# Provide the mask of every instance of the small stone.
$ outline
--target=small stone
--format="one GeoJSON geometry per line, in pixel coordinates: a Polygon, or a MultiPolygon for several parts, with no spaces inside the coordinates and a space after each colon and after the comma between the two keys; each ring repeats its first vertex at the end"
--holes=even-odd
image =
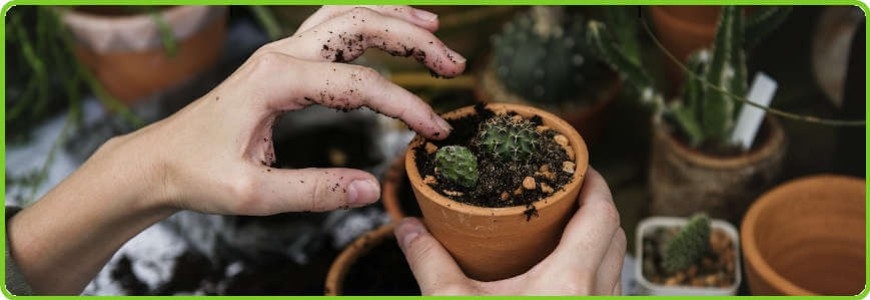
{"type": "Polygon", "coordinates": [[[503,115],[507,114],[507,109],[502,107],[497,107],[499,108],[493,108],[492,111],[497,115],[503,115]]]}
{"type": "Polygon", "coordinates": [[[540,184],[542,192],[546,193],[547,194],[552,194],[554,191],[554,189],[545,183],[543,182],[540,183],[540,184]]]}
{"type": "Polygon", "coordinates": [[[522,187],[516,187],[518,188],[514,190],[513,194],[516,195],[520,195],[524,192],[523,191],[522,187]]]}
{"type": "Polygon", "coordinates": [[[430,142],[427,142],[424,147],[425,147],[425,152],[426,150],[427,154],[431,154],[435,153],[438,149],[438,147],[430,142]]]}
{"type": "Polygon", "coordinates": [[[429,185],[435,185],[437,182],[436,178],[434,176],[430,175],[426,175],[423,180],[423,183],[429,185]]]}
{"type": "Polygon", "coordinates": [[[716,286],[718,282],[717,277],[715,274],[713,274],[706,276],[704,279],[705,284],[708,286],[716,286]]]}
{"type": "Polygon", "coordinates": [[[347,160],[347,154],[344,152],[338,149],[329,149],[328,152],[329,161],[333,166],[340,167],[346,166],[347,160]]]}
{"type": "Polygon", "coordinates": [[[562,167],[562,171],[567,172],[565,173],[573,174],[575,171],[576,164],[574,162],[570,161],[564,161],[562,167]]]}
{"type": "Polygon", "coordinates": [[[536,183],[534,178],[530,176],[526,176],[523,181],[522,184],[523,188],[527,189],[528,190],[532,190],[536,188],[536,183]]]}
{"type": "Polygon", "coordinates": [[[536,129],[537,132],[540,133],[546,132],[546,131],[551,129],[550,127],[543,125],[539,125],[541,126],[537,126],[536,129]]]}
{"type": "Polygon", "coordinates": [[[464,193],[456,191],[448,190],[443,190],[442,192],[446,195],[454,197],[459,197],[464,195],[464,193]]]}
{"type": "Polygon", "coordinates": [[[510,196],[508,192],[502,192],[500,196],[500,198],[502,201],[506,201],[510,198],[508,197],[510,196]]]}
{"type": "Polygon", "coordinates": [[[705,286],[705,280],[702,278],[693,278],[692,280],[691,278],[690,284],[695,287],[700,287],[705,286]]]}
{"type": "Polygon", "coordinates": [[[511,117],[511,120],[515,122],[521,122],[525,119],[520,115],[515,115],[511,117]]]}
{"type": "Polygon", "coordinates": [[[563,147],[567,147],[568,143],[568,138],[561,134],[558,134],[553,137],[553,138],[555,142],[559,145],[563,147]]]}
{"type": "Polygon", "coordinates": [[[569,159],[574,160],[575,158],[575,153],[573,149],[574,148],[569,147],[565,147],[563,148],[567,155],[569,159]]]}

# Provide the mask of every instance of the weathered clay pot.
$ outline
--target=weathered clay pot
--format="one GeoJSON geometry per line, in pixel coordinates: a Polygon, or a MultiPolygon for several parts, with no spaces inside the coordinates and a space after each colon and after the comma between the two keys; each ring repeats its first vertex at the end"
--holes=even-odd
{"type": "MultiPolygon", "coordinates": [[[[404,262],[404,257],[398,249],[393,231],[396,223],[389,223],[361,236],[345,248],[334,261],[327,275],[325,286],[325,295],[332,296],[354,293],[388,295],[413,294],[419,295],[419,290],[410,269],[397,270],[395,265],[388,266],[384,265],[382,270],[359,270],[358,264],[365,259],[375,259],[370,256],[377,254],[393,255],[390,259],[399,259],[404,262]],[[357,283],[357,285],[364,285],[364,287],[348,286],[350,280],[349,276],[366,276],[358,274],[350,274],[354,272],[382,272],[383,278],[365,278],[366,284],[357,283]],[[370,251],[383,246],[390,246],[395,247],[395,253],[374,253],[370,251]],[[398,282],[381,282],[387,277],[392,277],[398,282]],[[386,245],[391,242],[396,245],[386,245]],[[398,280],[395,276],[401,276],[398,280]]],[[[403,268],[409,268],[404,264],[403,268]]]]}
{"type": "Polygon", "coordinates": [[[741,239],[743,246],[743,258],[750,290],[755,295],[857,295],[865,288],[866,202],[866,190],[865,179],[836,175],[817,175],[792,180],[765,193],[752,205],[741,226],[741,239]]]}
{"type": "Polygon", "coordinates": [[[649,187],[651,194],[650,212],[654,215],[679,216],[685,217],[697,212],[707,212],[711,217],[725,219],[736,224],[740,222],[744,213],[754,199],[773,184],[779,175],[787,144],[783,129],[778,121],[768,116],[759,132],[758,145],[746,152],[737,156],[712,156],[690,148],[683,143],[675,139],[668,124],[660,121],[653,121],[653,131],[649,177],[649,187]]]}
{"type": "MultiPolygon", "coordinates": [[[[424,217],[424,222],[433,235],[449,252],[468,276],[477,280],[490,281],[507,278],[523,273],[540,261],[554,249],[568,220],[577,207],[577,200],[588,166],[588,153],[584,140],[571,125],[552,114],[539,109],[516,104],[492,103],[486,106],[494,110],[505,109],[526,117],[540,116],[544,124],[566,136],[575,154],[576,169],[573,178],[564,187],[548,197],[534,203],[538,216],[528,218],[524,212],[528,209],[524,206],[497,208],[479,207],[457,202],[442,195],[423,182],[415,161],[415,149],[426,141],[418,135],[409,145],[405,158],[405,167],[424,217]]],[[[454,119],[474,112],[474,107],[465,107],[443,115],[447,119],[454,119]]]]}
{"type": "Polygon", "coordinates": [[[161,33],[152,16],[146,13],[116,15],[107,13],[105,8],[96,14],[87,8],[66,10],[63,15],[63,22],[71,31],[77,42],[75,54],[94,74],[109,94],[128,104],[133,101],[182,82],[214,65],[220,54],[226,32],[228,9],[224,6],[174,6],[163,9],[159,14],[170,28],[177,45],[175,56],[170,57],[161,42],[161,33]]]}
{"type": "MultiPolygon", "coordinates": [[[[596,91],[592,99],[574,99],[563,102],[567,103],[561,107],[541,107],[548,111],[554,113],[574,127],[583,137],[587,143],[593,144],[600,140],[608,119],[608,109],[618,96],[622,88],[622,81],[614,72],[604,86],[594,87],[596,91]]],[[[497,77],[490,62],[480,73],[479,78],[480,83],[476,89],[477,98],[486,101],[494,101],[530,105],[534,105],[524,98],[508,90],[497,77]]]]}

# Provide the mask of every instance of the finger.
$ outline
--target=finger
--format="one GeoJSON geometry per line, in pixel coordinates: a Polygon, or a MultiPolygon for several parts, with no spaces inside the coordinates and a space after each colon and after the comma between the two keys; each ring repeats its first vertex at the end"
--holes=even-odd
{"type": "Polygon", "coordinates": [[[372,9],[356,7],[335,18],[329,19],[305,32],[267,45],[264,49],[278,51],[301,59],[337,62],[352,61],[364,53],[367,48],[379,48],[395,56],[411,56],[425,65],[434,72],[442,76],[453,77],[462,73],[465,68],[466,59],[446,46],[429,31],[397,18],[382,15],[372,9]]]}
{"type": "Polygon", "coordinates": [[[256,166],[252,165],[250,170],[252,179],[247,183],[241,183],[240,189],[245,191],[241,200],[237,202],[235,213],[249,215],[268,215],[285,212],[297,212],[310,211],[321,212],[341,208],[360,207],[377,201],[380,194],[380,188],[376,179],[373,175],[363,171],[353,169],[337,168],[278,169],[260,165],[256,166]]]}
{"type": "Polygon", "coordinates": [[[405,218],[396,226],[395,234],[400,246],[419,285],[423,294],[428,295],[438,291],[452,290],[451,287],[463,286],[463,282],[469,281],[450,254],[443,247],[426,229],[424,225],[416,218],[405,218]]]}
{"type": "Polygon", "coordinates": [[[602,176],[596,171],[590,167],[587,173],[579,198],[580,208],[567,225],[556,251],[560,260],[582,270],[595,272],[608,250],[614,235],[620,227],[619,215],[614,205],[610,191],[602,176]],[[585,253],[579,256],[575,253],[585,253]]]}
{"type": "Polygon", "coordinates": [[[356,7],[362,7],[370,9],[384,15],[404,20],[432,32],[437,30],[439,23],[437,15],[428,11],[407,6],[382,6],[362,5],[360,6],[324,6],[312,15],[298,27],[296,33],[302,33],[330,19],[334,18],[351,10],[356,7]]]}
{"type": "Polygon", "coordinates": [[[620,227],[612,238],[607,252],[598,269],[594,294],[599,295],[612,295],[615,286],[619,284],[621,276],[622,267],[624,260],[626,244],[626,238],[624,232],[620,227]]]}
{"type": "Polygon", "coordinates": [[[622,295],[621,283],[621,279],[619,282],[618,280],[616,284],[613,289],[613,290],[610,295],[618,295],[616,296],[622,295]]]}
{"type": "Polygon", "coordinates": [[[366,106],[388,116],[402,120],[412,129],[424,136],[433,139],[444,139],[452,129],[450,125],[435,113],[428,105],[415,95],[385,79],[373,69],[357,65],[339,64],[301,60],[278,53],[270,52],[258,55],[246,68],[255,69],[250,71],[244,71],[242,82],[236,82],[236,86],[244,86],[250,95],[262,95],[269,111],[281,111],[292,110],[312,104],[317,104],[341,110],[351,110],[366,106]]]}

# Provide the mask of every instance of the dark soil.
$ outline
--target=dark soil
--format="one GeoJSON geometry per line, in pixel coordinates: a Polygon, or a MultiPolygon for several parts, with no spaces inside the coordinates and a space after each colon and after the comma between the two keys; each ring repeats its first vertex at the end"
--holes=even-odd
{"type": "Polygon", "coordinates": [[[387,239],[374,247],[366,254],[361,256],[346,274],[343,290],[343,295],[420,295],[421,291],[405,258],[395,239],[387,239]]]}
{"type": "MultiPolygon", "coordinates": [[[[549,196],[538,188],[531,190],[523,189],[520,195],[514,193],[518,188],[522,189],[522,182],[525,177],[534,175],[542,165],[546,164],[555,176],[552,180],[540,177],[534,176],[537,183],[545,182],[556,191],[560,190],[572,179],[572,175],[561,171],[563,162],[570,160],[562,148],[553,141],[553,136],[559,133],[551,129],[544,132],[540,151],[528,161],[521,164],[507,164],[503,162],[490,159],[486,156],[480,154],[476,146],[471,144],[470,140],[477,134],[479,125],[496,115],[481,103],[475,106],[477,113],[466,117],[451,120],[447,120],[454,129],[447,139],[440,141],[428,141],[439,147],[451,145],[460,145],[468,147],[478,157],[479,182],[474,188],[469,188],[444,180],[438,180],[432,187],[443,194],[447,191],[460,192],[462,195],[446,196],[457,201],[483,207],[495,207],[526,206],[530,208],[526,216],[530,218],[536,214],[532,203],[549,196]],[[502,193],[508,193],[509,197],[503,201],[502,193]]],[[[435,176],[434,167],[434,154],[428,154],[423,145],[414,148],[418,168],[424,178],[428,175],[435,176]]],[[[541,117],[535,116],[529,120],[536,125],[541,125],[541,117]]]]}

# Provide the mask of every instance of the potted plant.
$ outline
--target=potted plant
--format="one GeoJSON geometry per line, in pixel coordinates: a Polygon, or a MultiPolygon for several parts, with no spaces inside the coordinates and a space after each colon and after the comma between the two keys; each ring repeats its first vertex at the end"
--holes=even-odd
{"type": "Polygon", "coordinates": [[[462,108],[442,116],[455,128],[444,141],[427,140],[419,135],[411,141],[405,156],[406,172],[428,228],[455,259],[468,277],[486,281],[503,279],[523,273],[542,259],[555,248],[564,227],[577,205],[576,199],[588,166],[588,153],[583,139],[577,131],[566,122],[543,110],[517,104],[491,103],[462,108]]]}
{"type": "Polygon", "coordinates": [[[227,6],[176,6],[162,7],[140,6],[78,6],[59,8],[63,24],[68,28],[75,41],[75,54],[93,73],[108,93],[129,105],[133,101],[178,84],[213,66],[218,58],[226,34],[227,6]]]}
{"type": "Polygon", "coordinates": [[[734,6],[725,6],[722,11],[712,52],[705,50],[694,53],[687,66],[691,79],[685,83],[680,96],[667,104],[638,58],[625,55],[615,42],[603,23],[593,21],[589,23],[588,38],[602,57],[622,73],[638,90],[642,101],[653,108],[651,158],[649,185],[652,196],[651,213],[661,215],[687,216],[697,211],[708,211],[711,216],[737,222],[741,219],[750,201],[774,182],[780,170],[785,151],[786,143],[782,127],[774,118],[768,115],[751,148],[745,149],[732,142],[739,102],[733,97],[743,97],[748,89],[744,48],[743,16],[734,6]]]}
{"type": "MultiPolygon", "coordinates": [[[[666,50],[679,60],[684,62],[688,60],[691,54],[698,50],[710,47],[714,39],[717,26],[717,20],[721,12],[721,6],[707,5],[660,5],[648,7],[649,17],[653,24],[656,35],[666,50]]],[[[791,11],[791,7],[783,6],[766,6],[747,10],[751,12],[751,18],[744,27],[746,42],[746,48],[752,48],[767,32],[770,28],[774,28],[783,22],[791,11]]],[[[683,72],[674,62],[666,60],[666,73],[671,83],[669,90],[676,90],[682,83],[683,72]]]]}
{"type": "Polygon", "coordinates": [[[420,291],[408,264],[395,239],[394,231],[395,223],[388,223],[356,239],[343,250],[334,261],[329,270],[325,283],[325,295],[329,296],[348,295],[419,295],[420,291]]]}
{"type": "Polygon", "coordinates": [[[488,101],[500,101],[538,106],[556,114],[576,128],[588,142],[593,142],[599,138],[606,121],[606,109],[618,94],[621,88],[621,83],[616,73],[590,53],[591,49],[585,42],[585,18],[579,14],[567,16],[562,6],[533,6],[529,11],[521,13],[504,25],[501,31],[492,37],[492,53],[480,75],[480,83],[477,89],[480,99],[488,101]]]}
{"type": "Polygon", "coordinates": [[[821,174],[796,179],[782,184],[764,193],[750,208],[741,226],[741,241],[749,291],[754,295],[858,295],[866,288],[866,179],[832,174],[821,174]]]}
{"type": "Polygon", "coordinates": [[[653,217],[645,219],[638,226],[636,237],[636,255],[638,262],[635,266],[635,274],[642,293],[650,295],[735,295],[741,281],[741,274],[739,252],[739,236],[734,226],[724,220],[710,220],[706,214],[696,214],[689,218],[667,217],[653,217]]]}

